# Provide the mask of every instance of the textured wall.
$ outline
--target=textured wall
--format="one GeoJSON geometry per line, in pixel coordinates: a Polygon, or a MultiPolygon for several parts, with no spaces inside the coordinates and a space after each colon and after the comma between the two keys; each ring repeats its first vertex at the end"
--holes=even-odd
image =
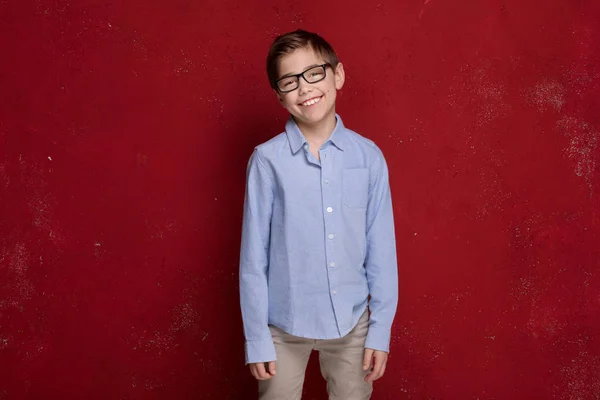
{"type": "MultiPolygon", "coordinates": [[[[337,108],[347,125],[379,143],[389,162],[396,215],[401,294],[387,375],[376,384],[374,399],[599,399],[600,389],[600,3],[595,0],[529,0],[281,1],[277,2],[195,1],[0,0],[0,399],[252,399],[256,387],[243,363],[243,345],[237,286],[238,251],[246,163],[253,146],[282,131],[286,116],[268,87],[263,66],[267,48],[276,34],[301,27],[319,32],[333,44],[346,67],[347,81],[337,108]]],[[[305,399],[326,399],[315,359],[307,376],[305,399]]]]}

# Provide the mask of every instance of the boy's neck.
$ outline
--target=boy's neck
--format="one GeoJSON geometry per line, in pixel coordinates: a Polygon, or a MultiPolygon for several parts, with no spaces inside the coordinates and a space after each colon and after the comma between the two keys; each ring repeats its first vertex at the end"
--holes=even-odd
{"type": "Polygon", "coordinates": [[[331,113],[331,114],[318,123],[313,125],[305,124],[295,119],[297,125],[301,132],[304,136],[307,141],[311,144],[315,144],[322,145],[331,135],[336,125],[336,117],[335,113],[331,113]]]}

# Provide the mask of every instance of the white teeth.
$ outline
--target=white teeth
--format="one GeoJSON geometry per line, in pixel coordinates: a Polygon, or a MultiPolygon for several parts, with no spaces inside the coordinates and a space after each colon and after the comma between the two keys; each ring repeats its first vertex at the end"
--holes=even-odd
{"type": "Polygon", "coordinates": [[[320,101],[321,98],[319,97],[320,98],[315,98],[307,101],[301,104],[304,106],[309,106],[315,104],[320,101]]]}

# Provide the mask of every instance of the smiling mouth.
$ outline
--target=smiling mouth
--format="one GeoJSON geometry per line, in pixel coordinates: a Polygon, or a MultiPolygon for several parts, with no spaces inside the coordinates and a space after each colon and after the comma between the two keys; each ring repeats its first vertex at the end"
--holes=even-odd
{"type": "Polygon", "coordinates": [[[299,104],[302,106],[310,106],[315,104],[319,102],[322,98],[322,96],[314,98],[313,98],[306,101],[302,103],[299,104]]]}

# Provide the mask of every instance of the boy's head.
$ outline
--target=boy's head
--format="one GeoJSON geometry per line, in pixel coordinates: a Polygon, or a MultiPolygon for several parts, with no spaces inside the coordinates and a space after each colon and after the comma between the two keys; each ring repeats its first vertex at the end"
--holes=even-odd
{"type": "Polygon", "coordinates": [[[301,30],[297,30],[277,37],[270,48],[267,58],[267,73],[270,84],[282,104],[295,118],[297,122],[313,125],[335,114],[335,107],[336,91],[342,88],[345,78],[343,67],[330,44],[317,34],[301,30]]]}

